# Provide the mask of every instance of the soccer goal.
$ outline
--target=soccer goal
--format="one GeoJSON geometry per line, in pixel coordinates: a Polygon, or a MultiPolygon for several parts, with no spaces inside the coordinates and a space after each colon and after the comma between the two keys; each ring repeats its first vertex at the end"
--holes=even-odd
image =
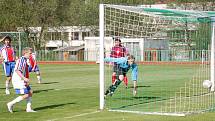
{"type": "MultiPolygon", "coordinates": [[[[101,4],[100,7],[100,75],[100,110],[105,108],[111,111],[126,112],[146,114],[183,116],[189,114],[204,112],[213,111],[215,107],[214,80],[214,58],[215,22],[215,12],[209,11],[199,11],[168,9],[164,9],[146,8],[139,6],[107,5],[101,4]],[[126,88],[123,82],[118,87],[112,96],[107,96],[104,100],[104,91],[112,83],[111,78],[113,65],[109,63],[104,63],[104,57],[109,55],[111,49],[107,43],[105,38],[118,36],[121,40],[123,45],[127,48],[129,53],[135,56],[138,67],[137,95],[133,95],[133,83],[130,76],[131,71],[127,73],[128,79],[128,88],[126,88]],[[209,80],[209,83],[202,83],[206,80],[209,80]]],[[[113,45],[114,41],[108,43],[113,45]]]]}

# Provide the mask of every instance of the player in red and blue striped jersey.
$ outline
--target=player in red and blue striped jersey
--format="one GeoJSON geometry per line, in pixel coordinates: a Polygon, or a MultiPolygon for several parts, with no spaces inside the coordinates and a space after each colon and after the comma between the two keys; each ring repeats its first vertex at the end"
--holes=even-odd
{"type": "Polygon", "coordinates": [[[40,85],[41,81],[41,77],[39,67],[37,64],[36,58],[36,54],[34,53],[32,53],[29,58],[28,61],[29,68],[29,72],[35,72],[37,76],[38,82],[40,85]]]}
{"type": "MultiPolygon", "coordinates": [[[[115,44],[112,48],[111,50],[111,54],[110,57],[114,58],[118,58],[125,57],[128,53],[127,49],[123,46],[122,46],[120,38],[114,38],[115,44]]],[[[112,84],[114,84],[116,80],[116,73],[120,68],[118,64],[116,63],[114,63],[113,66],[112,80],[112,84]]],[[[124,76],[124,80],[123,80],[126,87],[127,87],[128,83],[128,79],[126,75],[124,76]]]]}
{"type": "Polygon", "coordinates": [[[12,113],[13,111],[13,106],[17,103],[25,99],[27,100],[27,105],[26,112],[37,112],[33,110],[32,110],[31,106],[32,98],[33,91],[32,91],[30,86],[29,83],[29,72],[28,68],[27,59],[30,57],[31,53],[31,49],[27,47],[25,48],[24,48],[22,52],[23,52],[23,56],[19,58],[16,62],[15,69],[14,67],[14,72],[12,76],[12,80],[13,88],[15,89],[15,93],[17,94],[21,94],[21,96],[19,96],[10,102],[7,103],[8,111],[12,113]]]}
{"type": "Polygon", "coordinates": [[[9,84],[11,80],[11,78],[15,64],[15,60],[16,58],[15,54],[16,54],[14,49],[11,44],[12,38],[11,40],[10,36],[6,36],[1,40],[5,43],[4,44],[0,51],[1,58],[3,66],[3,67],[5,74],[6,78],[7,76],[6,81],[6,85],[5,83],[6,88],[5,92],[6,94],[10,94],[9,88],[9,84]]]}

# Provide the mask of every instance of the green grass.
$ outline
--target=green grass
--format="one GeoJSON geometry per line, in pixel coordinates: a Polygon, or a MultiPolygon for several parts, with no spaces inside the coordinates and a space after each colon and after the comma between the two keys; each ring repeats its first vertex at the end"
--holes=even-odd
{"type": "MultiPolygon", "coordinates": [[[[24,101],[15,105],[13,114],[8,113],[6,106],[7,102],[15,98],[17,95],[14,94],[13,89],[11,89],[12,95],[4,95],[4,85],[3,76],[0,85],[0,120],[3,121],[67,121],[129,121],[213,121],[215,117],[215,113],[211,112],[202,114],[190,115],[183,117],[162,116],[152,115],[142,115],[138,114],[124,113],[110,112],[105,109],[104,111],[98,112],[99,104],[99,66],[97,65],[39,65],[42,73],[43,84],[36,84],[36,76],[33,74],[31,74],[32,88],[34,91],[32,107],[39,112],[35,113],[26,113],[25,108],[26,102],[24,101]]],[[[157,69],[146,66],[144,76],[145,76],[143,85],[149,85],[152,80],[148,80],[151,73],[156,73],[160,72],[158,68],[157,69]]],[[[187,68],[187,72],[191,72],[189,68],[187,68]]],[[[145,87],[145,91],[147,92],[148,87],[145,87]]],[[[121,89],[118,90],[118,94],[121,89]]],[[[145,95],[150,95],[149,91],[149,93],[145,95]]],[[[183,76],[181,79],[183,80],[183,76]]],[[[123,87],[121,84],[121,88],[123,87]]],[[[107,100],[111,100],[110,98],[107,100]]]]}
{"type": "MultiPolygon", "coordinates": [[[[204,72],[208,71],[208,67],[199,65],[143,65],[139,65],[138,94],[135,98],[132,94],[132,88],[125,89],[124,85],[120,85],[115,93],[111,98],[107,98],[107,106],[113,110],[139,111],[144,112],[149,112],[154,113],[152,112],[167,113],[181,113],[194,112],[200,110],[206,110],[209,108],[213,108],[214,104],[208,103],[214,100],[214,94],[208,94],[208,89],[203,89],[202,84],[202,80],[206,79],[209,75],[204,72]]],[[[106,79],[110,80],[111,76],[106,79]]],[[[112,71],[110,67],[108,71],[112,71]]]]}

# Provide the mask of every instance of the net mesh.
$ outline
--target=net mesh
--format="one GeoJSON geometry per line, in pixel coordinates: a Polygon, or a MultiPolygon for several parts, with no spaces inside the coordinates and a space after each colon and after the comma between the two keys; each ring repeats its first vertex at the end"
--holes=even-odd
{"type": "MultiPolygon", "coordinates": [[[[138,68],[137,95],[133,95],[134,88],[129,71],[127,74],[129,80],[128,84],[128,88],[122,83],[117,88],[113,95],[106,98],[106,106],[112,111],[118,111],[150,114],[173,115],[178,115],[178,116],[206,111],[212,111],[214,108],[214,93],[210,92],[208,88],[204,88],[202,84],[204,80],[210,80],[210,51],[211,29],[211,21],[210,17],[215,14],[214,12],[187,11],[163,9],[157,9],[129,6],[109,5],[105,5],[105,37],[118,37],[122,40],[122,44],[127,48],[130,54],[134,55],[138,64],[138,68]]],[[[111,84],[113,63],[109,63],[105,65],[105,82],[106,90],[111,84]]],[[[111,52],[111,48],[105,48],[107,57],[111,52]]],[[[114,40],[112,44],[114,46],[114,40]]]]}

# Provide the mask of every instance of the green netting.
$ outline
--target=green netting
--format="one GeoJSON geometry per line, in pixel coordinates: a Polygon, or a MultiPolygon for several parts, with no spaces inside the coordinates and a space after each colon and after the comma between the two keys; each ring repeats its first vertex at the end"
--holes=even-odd
{"type": "MultiPolygon", "coordinates": [[[[211,49],[211,42],[212,28],[215,12],[211,11],[197,11],[164,9],[146,8],[139,6],[106,5],[104,15],[105,19],[105,37],[120,36],[124,46],[128,48],[129,53],[135,56],[136,60],[141,62],[138,65],[138,90],[137,95],[133,95],[133,88],[131,77],[129,77],[129,71],[127,75],[130,81],[130,84],[127,89],[123,84],[123,81],[121,84],[112,96],[106,98],[105,101],[106,106],[112,111],[129,112],[144,114],[175,115],[179,116],[189,114],[215,110],[214,109],[214,92],[210,92],[209,89],[202,86],[203,80],[209,80],[211,71],[210,69],[211,49]]],[[[112,73],[112,65],[105,65],[105,84],[106,88],[111,85],[112,73]]],[[[110,50],[106,47],[106,51],[109,55],[110,50]]]]}
{"type": "Polygon", "coordinates": [[[211,18],[209,18],[215,16],[215,12],[213,11],[199,11],[183,10],[165,9],[149,8],[143,8],[143,11],[147,12],[151,12],[149,13],[156,15],[164,16],[168,19],[171,20],[175,20],[187,22],[211,22],[211,18]]]}
{"type": "Polygon", "coordinates": [[[215,11],[201,11],[187,10],[169,9],[150,8],[146,8],[141,6],[131,6],[113,5],[108,5],[106,6],[111,7],[117,9],[125,10],[127,11],[139,13],[151,16],[158,16],[162,18],[162,16],[164,20],[173,20],[181,22],[200,22],[204,23],[205,22],[209,22],[214,21],[210,18],[213,17],[215,17],[215,11]]]}

